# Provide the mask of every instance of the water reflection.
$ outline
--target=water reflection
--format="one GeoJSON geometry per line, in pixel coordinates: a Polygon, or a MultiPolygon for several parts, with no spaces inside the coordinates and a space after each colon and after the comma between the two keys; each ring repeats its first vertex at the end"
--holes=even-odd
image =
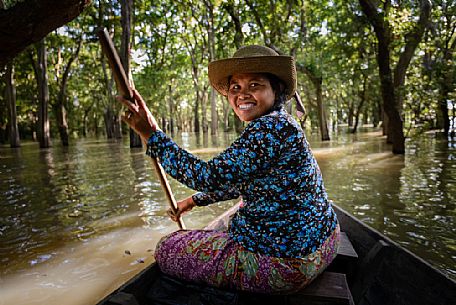
{"type": "MultiPolygon", "coordinates": [[[[167,202],[149,162],[141,149],[130,149],[127,142],[112,142],[92,139],[80,141],[69,148],[55,147],[40,151],[35,143],[25,143],[21,149],[0,148],[0,293],[4,300],[15,300],[18,285],[31,291],[28,287],[79,287],[84,290],[91,282],[92,299],[80,299],[78,304],[89,304],[141,269],[136,260],[152,257],[150,251],[161,236],[178,228],[166,216],[167,202]],[[125,255],[126,248],[133,254],[125,255]]],[[[432,133],[408,141],[406,156],[394,156],[378,131],[367,131],[353,136],[343,132],[332,136],[332,142],[320,142],[317,136],[310,135],[311,146],[321,167],[330,198],[337,204],[371,226],[382,232],[455,278],[456,246],[455,210],[456,184],[456,140],[442,141],[432,133]]],[[[193,150],[203,159],[208,159],[231,143],[237,135],[228,133],[217,136],[184,133],[176,135],[175,140],[185,148],[193,150]]],[[[185,217],[187,228],[200,228],[235,202],[232,201],[194,210],[185,217]]],[[[194,192],[170,179],[170,183],[176,198],[181,200],[194,192]]],[[[59,304],[58,298],[46,297],[46,304],[59,304]]],[[[33,291],[30,297],[21,304],[33,304],[33,291]]],[[[40,301],[41,290],[37,288],[35,298],[40,301]]]]}
{"type": "Polygon", "coordinates": [[[372,137],[367,142],[362,138],[352,145],[344,145],[345,152],[327,155],[324,150],[322,158],[318,158],[320,151],[316,149],[316,154],[323,172],[328,192],[335,203],[346,209],[364,222],[370,225],[433,264],[451,276],[456,277],[455,265],[456,259],[456,229],[454,225],[456,212],[454,201],[456,193],[456,164],[454,157],[456,149],[446,142],[441,140],[434,134],[429,134],[408,141],[405,156],[395,156],[389,153],[390,147],[380,138],[372,137]]]}

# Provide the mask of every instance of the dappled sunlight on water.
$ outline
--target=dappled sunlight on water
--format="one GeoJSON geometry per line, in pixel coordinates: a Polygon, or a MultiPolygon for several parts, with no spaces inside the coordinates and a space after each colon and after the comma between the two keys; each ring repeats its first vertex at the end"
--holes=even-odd
{"type": "Polygon", "coordinates": [[[361,142],[339,148],[347,153],[327,156],[321,156],[317,148],[315,154],[321,167],[330,198],[336,203],[364,222],[370,225],[433,264],[456,279],[456,231],[455,224],[456,208],[455,204],[456,190],[456,150],[451,143],[440,140],[433,133],[411,140],[407,140],[407,150],[405,156],[398,156],[390,153],[390,147],[384,143],[384,139],[373,137],[367,142],[361,142]]]}
{"type": "MultiPolygon", "coordinates": [[[[81,140],[68,148],[58,146],[40,151],[35,143],[25,143],[21,149],[12,150],[5,146],[0,147],[0,275],[0,305],[21,304],[63,304],[90,304],[94,303],[143,268],[152,261],[153,250],[160,237],[178,228],[166,215],[168,205],[159,183],[142,149],[130,149],[126,139],[122,142],[109,142],[102,140],[81,140]]],[[[380,132],[370,131],[354,135],[340,133],[330,142],[321,142],[315,136],[310,137],[311,146],[321,168],[330,199],[366,223],[379,230],[444,271],[456,278],[456,233],[455,229],[456,165],[456,145],[439,140],[433,133],[407,142],[407,153],[403,156],[393,155],[380,132]]],[[[221,151],[235,139],[235,134],[224,134],[218,137],[188,134],[183,134],[174,137],[179,144],[191,150],[203,159],[207,159],[221,151]]],[[[232,201],[193,210],[184,216],[187,228],[201,228],[232,205],[232,201]]],[[[191,195],[193,191],[170,179],[171,187],[177,200],[191,195]]]]}

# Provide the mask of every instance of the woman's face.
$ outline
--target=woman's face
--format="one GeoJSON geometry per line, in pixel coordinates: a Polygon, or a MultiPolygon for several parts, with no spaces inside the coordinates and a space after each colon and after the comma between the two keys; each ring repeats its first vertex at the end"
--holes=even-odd
{"type": "Polygon", "coordinates": [[[240,120],[248,122],[260,117],[270,111],[274,104],[275,98],[275,94],[267,77],[261,73],[246,73],[244,74],[237,74],[233,75],[229,83],[228,100],[231,106],[240,120]]]}

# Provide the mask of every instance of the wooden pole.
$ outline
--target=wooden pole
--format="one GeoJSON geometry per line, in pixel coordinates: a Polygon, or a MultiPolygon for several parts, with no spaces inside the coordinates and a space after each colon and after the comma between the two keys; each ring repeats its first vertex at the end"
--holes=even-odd
{"type": "MultiPolygon", "coordinates": [[[[117,52],[107,30],[105,28],[97,29],[97,34],[99,38],[103,51],[108,60],[111,69],[113,73],[117,88],[120,94],[125,98],[133,102],[133,93],[128,81],[128,79],[124,70],[117,52]]],[[[166,196],[169,204],[173,213],[177,213],[177,203],[171,189],[164,170],[156,158],[150,158],[152,165],[156,172],[166,196]]],[[[180,229],[186,229],[182,218],[179,218],[178,225],[180,229]]]]}

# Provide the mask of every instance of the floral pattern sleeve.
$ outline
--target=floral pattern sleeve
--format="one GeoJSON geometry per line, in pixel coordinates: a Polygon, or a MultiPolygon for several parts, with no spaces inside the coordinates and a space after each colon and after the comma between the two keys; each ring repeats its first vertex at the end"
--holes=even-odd
{"type": "MultiPolygon", "coordinates": [[[[148,142],[147,154],[152,157],[158,157],[165,171],[180,182],[193,189],[208,194],[214,199],[224,198],[225,194],[231,194],[233,189],[251,179],[254,175],[271,167],[280,149],[278,131],[273,121],[266,117],[262,117],[250,123],[239,138],[221,154],[207,162],[182,149],[165,134],[161,131],[154,132],[148,142]]],[[[207,198],[203,203],[211,202],[207,198]]]]}
{"type": "Polygon", "coordinates": [[[310,149],[303,130],[295,120],[284,111],[280,110],[263,116],[249,123],[242,134],[230,147],[214,158],[206,162],[182,149],[161,131],[155,131],[149,139],[147,153],[150,157],[158,157],[166,172],[185,185],[200,192],[192,196],[197,205],[205,205],[242,196],[243,205],[235,214],[230,223],[229,234],[232,239],[249,251],[275,257],[303,257],[317,250],[336,228],[337,218],[328,199],[319,167],[310,149]]]}
{"type": "Polygon", "coordinates": [[[239,190],[235,188],[232,188],[227,191],[218,191],[211,193],[207,193],[199,192],[193,195],[192,197],[197,206],[204,206],[218,202],[223,201],[239,198],[240,194],[239,190]]]}

